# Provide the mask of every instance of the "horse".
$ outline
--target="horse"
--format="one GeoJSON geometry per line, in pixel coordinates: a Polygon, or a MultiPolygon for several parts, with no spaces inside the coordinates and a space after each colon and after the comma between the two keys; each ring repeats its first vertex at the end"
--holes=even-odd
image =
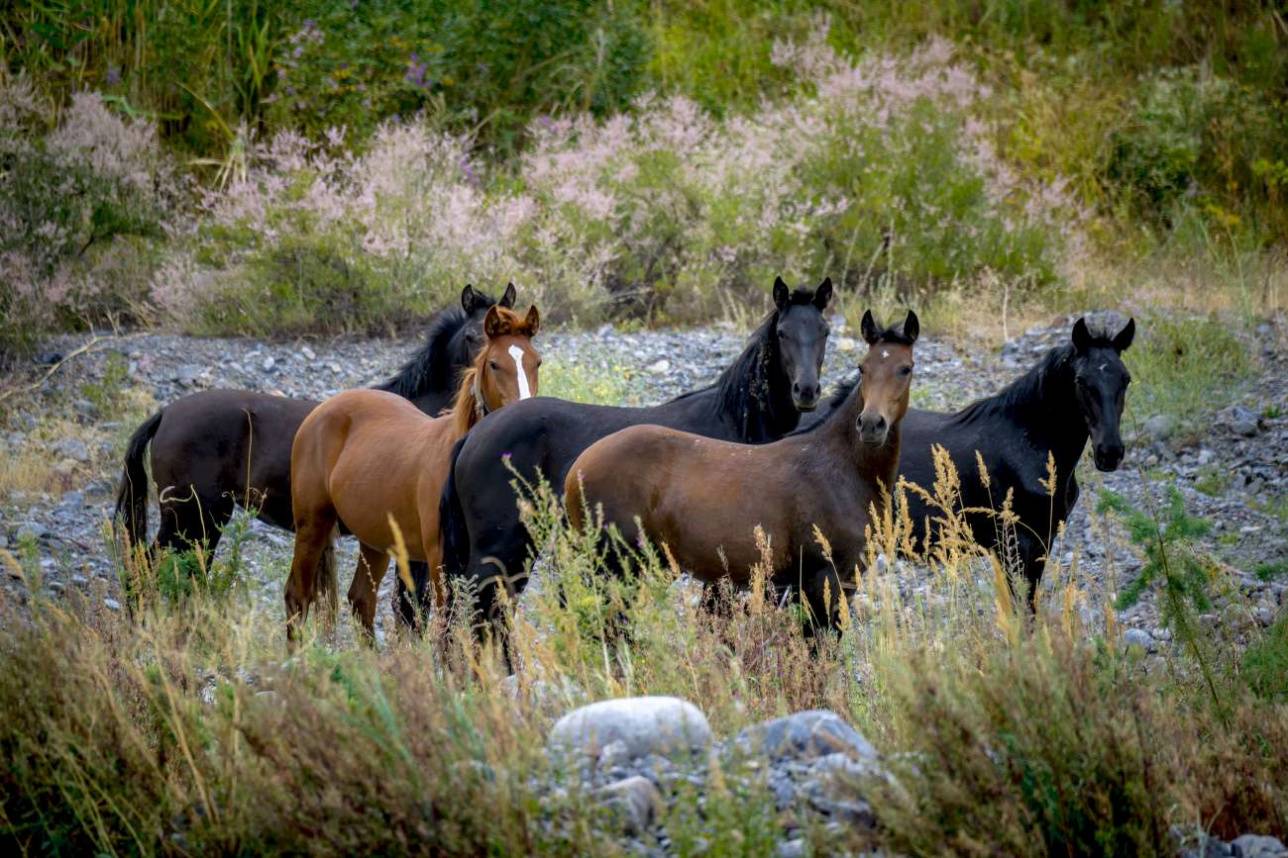
{"type": "MultiPolygon", "coordinates": [[[[524,589],[531,538],[520,517],[513,475],[533,486],[544,476],[555,491],[561,491],[570,465],[579,454],[597,440],[631,425],[656,424],[715,438],[757,444],[776,440],[797,427],[801,412],[816,408],[820,397],[819,375],[829,329],[824,313],[833,293],[830,279],[823,280],[816,289],[790,289],[780,276],[773,285],[774,308],[751,335],[744,350],[712,385],[657,406],[634,408],[582,404],[547,398],[529,400],[485,419],[455,448],[442,503],[444,577],[472,582],[480,611],[487,620],[498,623],[497,586],[505,586],[512,595],[524,589]]],[[[418,597],[424,602],[424,584],[417,580],[418,597]]]]}
{"type": "Polygon", "coordinates": [[[623,429],[592,444],[571,465],[563,487],[569,524],[579,530],[600,511],[605,528],[616,528],[629,544],[651,541],[665,546],[678,565],[709,586],[728,576],[735,587],[746,588],[753,566],[768,560],[767,579],[804,597],[814,619],[834,626],[843,592],[843,580],[863,563],[870,509],[883,514],[897,475],[902,421],[908,407],[919,321],[911,310],[898,328],[881,328],[868,310],[860,328],[869,348],[860,366],[860,381],[817,431],[762,445],[749,445],[703,437],[666,427],[646,425],[623,429]],[[767,538],[768,549],[764,556],[754,534],[759,525],[767,538]],[[821,545],[816,535],[821,533],[828,545],[821,545]]]}
{"type": "Polygon", "coordinates": [[[499,306],[488,309],[483,325],[485,344],[463,377],[451,413],[429,418],[405,399],[385,391],[365,389],[342,392],[323,402],[305,418],[296,434],[291,453],[291,485],[295,535],[294,555],[285,591],[288,637],[292,641],[318,590],[316,576],[320,559],[338,522],[361,543],[360,559],[347,599],[370,639],[374,634],[375,600],[392,551],[403,545],[409,557],[427,565],[439,608],[444,602],[439,575],[439,503],[452,445],[488,413],[537,393],[540,357],[530,342],[539,329],[539,312],[532,306],[525,317],[499,306]]]}
{"type": "MultiPolygon", "coordinates": [[[[150,445],[152,473],[159,497],[161,525],[149,552],[154,558],[161,549],[181,551],[203,541],[206,551],[213,553],[237,503],[254,509],[260,520],[287,530],[294,528],[290,500],[290,448],[297,429],[319,402],[246,391],[212,390],[188,395],[162,408],[140,425],[128,443],[114,515],[132,546],[142,544],[147,534],[147,474],[143,461],[150,445]]],[[[451,403],[459,374],[469,367],[482,340],[481,322],[491,306],[513,307],[516,288],[510,283],[499,303],[468,285],[461,292],[460,307],[442,311],[431,321],[424,346],[393,377],[377,387],[404,398],[425,413],[436,414],[451,403]]]]}
{"type": "MultiPolygon", "coordinates": [[[[1019,573],[1028,586],[1027,598],[1030,610],[1036,610],[1036,592],[1045,568],[1047,547],[1076,504],[1080,491],[1074,471],[1090,440],[1096,469],[1112,473],[1126,454],[1119,427],[1131,376],[1121,357],[1134,340],[1135,324],[1131,318],[1116,332],[1093,326],[1083,316],[1074,323],[1069,341],[1048,351],[1031,369],[997,393],[950,414],[911,409],[904,422],[900,479],[927,489],[936,481],[931,447],[938,444],[947,451],[960,477],[960,501],[976,543],[998,553],[1008,568],[1019,573]],[[996,509],[1010,492],[1016,526],[1003,528],[997,516],[984,510],[996,509]],[[1054,462],[1054,492],[1045,488],[1049,457],[1054,462]],[[987,471],[988,485],[981,479],[980,462],[987,471]]],[[[916,491],[905,492],[915,543],[927,548],[936,540],[936,520],[943,514],[916,491]]],[[[848,384],[833,397],[832,404],[842,401],[848,384]]]]}

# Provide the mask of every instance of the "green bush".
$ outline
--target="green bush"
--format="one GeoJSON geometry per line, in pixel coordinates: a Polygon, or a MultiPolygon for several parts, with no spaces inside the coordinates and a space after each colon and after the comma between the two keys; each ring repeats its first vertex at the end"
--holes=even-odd
{"type": "Polygon", "coordinates": [[[163,225],[174,209],[178,190],[165,158],[156,145],[150,125],[120,120],[96,95],[79,95],[56,128],[45,128],[26,81],[0,79],[0,173],[4,178],[4,191],[0,196],[0,315],[6,322],[0,332],[0,363],[30,348],[42,331],[51,327],[74,328],[90,323],[135,316],[148,294],[148,280],[157,257],[153,245],[163,234],[163,225]]]}

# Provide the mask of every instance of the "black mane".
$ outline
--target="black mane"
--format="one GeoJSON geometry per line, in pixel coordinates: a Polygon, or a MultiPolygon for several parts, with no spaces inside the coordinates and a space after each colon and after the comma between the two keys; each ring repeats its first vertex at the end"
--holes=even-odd
{"type": "Polygon", "coordinates": [[[965,424],[997,414],[1010,414],[1043,401],[1043,392],[1050,381],[1064,373],[1072,363],[1074,348],[1070,343],[1051,348],[1037,364],[1015,379],[994,395],[974,401],[953,415],[953,422],[965,424]]]}
{"type": "MultiPolygon", "coordinates": [[[[749,443],[761,443],[775,439],[794,427],[800,416],[791,400],[789,391],[774,402],[771,374],[779,368],[775,326],[781,312],[776,308],[767,315],[749,337],[745,348],[710,386],[683,394],[671,401],[678,401],[715,391],[715,411],[736,417],[738,433],[749,443]]],[[[810,306],[814,300],[813,290],[797,288],[791,292],[788,306],[810,306]]]]}
{"type": "Polygon", "coordinates": [[[391,392],[408,399],[415,399],[430,391],[448,390],[455,384],[450,375],[453,357],[447,353],[449,344],[458,331],[469,322],[470,316],[459,305],[441,311],[432,318],[428,329],[425,344],[413,355],[395,375],[374,388],[391,392]]]}

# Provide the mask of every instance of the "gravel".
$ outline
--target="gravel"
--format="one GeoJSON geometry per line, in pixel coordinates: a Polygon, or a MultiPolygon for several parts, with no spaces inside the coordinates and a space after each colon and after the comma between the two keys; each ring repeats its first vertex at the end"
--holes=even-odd
{"type": "MultiPolygon", "coordinates": [[[[420,343],[415,338],[304,340],[272,342],[143,334],[101,340],[92,350],[67,363],[31,395],[13,398],[0,418],[0,440],[9,450],[30,452],[51,463],[53,491],[10,490],[0,497],[0,544],[33,547],[48,568],[48,578],[64,583],[79,575],[99,598],[116,597],[117,585],[102,530],[110,514],[125,441],[144,410],[202,388],[236,387],[314,399],[388,378],[420,343]],[[102,401],[92,393],[113,372],[124,368],[124,389],[135,416],[127,420],[120,405],[102,401]],[[43,426],[51,415],[76,426],[76,431],[54,439],[43,426]]],[[[1213,523],[1203,547],[1211,551],[1227,573],[1209,621],[1240,642],[1281,615],[1288,579],[1256,575],[1258,564],[1288,555],[1288,502],[1283,488],[1288,469],[1288,363],[1280,327],[1266,322],[1256,333],[1261,348],[1259,374],[1235,404],[1204,425],[1203,432],[1183,431],[1171,417],[1128,413],[1124,428],[1130,444],[1127,460],[1117,473],[1101,474],[1084,461],[1082,499],[1050,555],[1067,567],[1076,559],[1078,575],[1106,583],[1096,590],[1112,595],[1138,574],[1142,560],[1119,524],[1094,513],[1098,491],[1111,489],[1135,504],[1162,503],[1172,486],[1179,490],[1189,511],[1213,523]]],[[[701,329],[622,332],[606,324],[592,331],[544,331],[538,341],[548,367],[580,367],[585,378],[624,377],[630,404],[658,402],[711,381],[742,347],[743,334],[727,324],[701,329]]],[[[996,351],[959,346],[926,335],[918,342],[914,405],[949,410],[996,390],[1033,364],[1045,350],[1065,339],[1073,316],[1023,332],[996,351]]],[[[290,535],[254,521],[242,555],[260,599],[278,611],[291,548],[290,535]]],[[[836,318],[823,374],[827,384],[848,375],[862,348],[862,342],[836,318]]],[[[1163,632],[1152,592],[1118,617],[1122,628],[1149,633],[1156,654],[1163,655],[1172,644],[1163,632]]],[[[62,337],[48,344],[46,358],[68,354],[85,342],[84,337],[62,337]]],[[[44,370],[41,364],[18,370],[14,383],[32,383],[44,370]]],[[[899,586],[906,594],[925,589],[915,570],[899,586]]],[[[355,561],[351,540],[344,540],[340,560],[343,570],[355,561]]],[[[378,640],[392,619],[384,606],[379,615],[378,640]]],[[[1049,572],[1044,586],[1055,586],[1059,577],[1049,572]]],[[[1085,607],[1088,617],[1103,610],[1095,604],[1085,607]]]]}

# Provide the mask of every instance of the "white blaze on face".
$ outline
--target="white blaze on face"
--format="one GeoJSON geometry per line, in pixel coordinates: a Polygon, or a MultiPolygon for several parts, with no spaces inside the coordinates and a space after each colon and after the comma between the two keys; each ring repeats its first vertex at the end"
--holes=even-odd
{"type": "Polygon", "coordinates": [[[890,355],[889,351],[883,349],[881,353],[882,360],[883,359],[888,359],[890,355]]]}
{"type": "Polygon", "coordinates": [[[516,345],[511,345],[507,351],[514,361],[516,366],[516,373],[519,391],[519,399],[523,400],[531,397],[531,391],[528,378],[523,363],[524,352],[522,348],[516,345]]]}

